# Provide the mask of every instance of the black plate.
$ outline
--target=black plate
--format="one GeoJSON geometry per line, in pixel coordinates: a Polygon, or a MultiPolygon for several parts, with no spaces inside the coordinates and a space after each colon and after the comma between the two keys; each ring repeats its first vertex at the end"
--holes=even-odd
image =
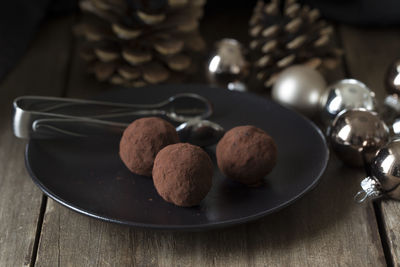
{"type": "MultiPolygon", "coordinates": [[[[267,176],[265,185],[257,188],[249,188],[223,177],[215,165],[212,189],[200,206],[189,208],[181,208],[165,202],[158,196],[151,179],[132,174],[124,166],[118,156],[119,141],[116,137],[108,140],[72,139],[56,140],[30,140],[26,150],[26,166],[34,181],[49,197],[74,210],[93,217],[113,222],[142,227],[165,229],[200,229],[224,226],[247,222],[271,213],[292,203],[316,185],[326,167],[329,155],[323,134],[312,122],[298,114],[271,101],[251,94],[236,92],[199,85],[169,85],[151,87],[140,89],[126,89],[111,91],[98,98],[113,101],[140,103],[154,103],[178,92],[194,92],[209,98],[215,106],[215,111],[210,119],[220,124],[226,129],[241,125],[254,125],[267,131],[276,141],[279,153],[277,167],[267,176]]],[[[214,163],[216,157],[211,153],[214,163]]]]}

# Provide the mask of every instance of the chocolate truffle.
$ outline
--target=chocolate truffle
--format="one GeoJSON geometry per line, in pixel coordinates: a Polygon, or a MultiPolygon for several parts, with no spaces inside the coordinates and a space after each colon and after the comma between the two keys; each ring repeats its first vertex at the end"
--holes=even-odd
{"type": "Polygon", "coordinates": [[[260,185],[264,176],[271,172],[277,161],[277,149],[274,140],[265,131],[253,126],[239,126],[228,131],[219,142],[216,149],[217,165],[224,175],[246,185],[253,186],[260,185]]]}
{"type": "Polygon", "coordinates": [[[212,161],[206,152],[197,146],[186,143],[178,143],[163,148],[157,155],[154,163],[153,174],[153,179],[156,190],[163,199],[176,205],[186,207],[198,205],[205,197],[209,191],[212,185],[213,167],[212,161]]]}
{"type": "Polygon", "coordinates": [[[161,118],[153,117],[148,117],[136,120],[127,127],[124,132],[120,142],[120,149],[119,153],[121,159],[128,169],[134,173],[146,176],[151,176],[154,160],[158,152],[167,145],[179,142],[179,138],[174,126],[161,118]]]}

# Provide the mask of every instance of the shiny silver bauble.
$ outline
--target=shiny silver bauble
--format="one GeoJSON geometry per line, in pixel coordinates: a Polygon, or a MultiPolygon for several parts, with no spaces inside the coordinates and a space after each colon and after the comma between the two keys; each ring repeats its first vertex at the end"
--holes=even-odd
{"type": "Polygon", "coordinates": [[[385,85],[386,89],[389,94],[395,94],[400,95],[400,58],[392,62],[388,68],[385,77],[385,85]]]}
{"type": "Polygon", "coordinates": [[[352,110],[342,111],[334,120],[328,132],[329,139],[333,149],[342,161],[351,166],[361,166],[364,164],[369,164],[377,151],[389,141],[389,130],[385,123],[381,120],[376,112],[370,111],[363,109],[354,109],[352,110]]]}
{"type": "Polygon", "coordinates": [[[284,70],[279,76],[273,86],[272,91],[272,99],[285,106],[291,107],[307,116],[312,117],[319,111],[320,99],[326,87],[326,82],[319,72],[309,67],[300,65],[295,65],[284,70]]]}
{"type": "Polygon", "coordinates": [[[245,56],[245,51],[242,45],[237,40],[231,39],[223,39],[215,43],[214,49],[211,54],[208,61],[206,70],[207,78],[211,84],[226,88],[233,90],[246,91],[244,80],[248,75],[250,66],[245,56]]]}
{"type": "Polygon", "coordinates": [[[395,139],[400,138],[400,118],[395,118],[393,122],[389,127],[391,127],[391,131],[394,136],[395,139]]]}
{"type": "Polygon", "coordinates": [[[379,181],[381,189],[390,197],[400,199],[400,187],[396,188],[400,185],[400,140],[395,140],[382,147],[378,152],[373,160],[371,167],[371,175],[379,181]]]}
{"type": "Polygon", "coordinates": [[[373,159],[370,168],[371,175],[363,180],[361,184],[363,190],[356,195],[356,199],[359,203],[369,198],[375,198],[384,195],[395,199],[400,200],[400,140],[398,139],[390,142],[379,150],[373,159]]]}
{"type": "Polygon", "coordinates": [[[395,118],[398,118],[400,115],[400,58],[390,64],[386,72],[385,79],[385,87],[387,92],[389,93],[384,100],[382,113],[385,120],[388,124],[392,124],[395,118]]]}
{"type": "Polygon", "coordinates": [[[362,108],[373,111],[376,107],[375,93],[368,88],[365,84],[355,79],[344,79],[338,81],[332,85],[328,86],[328,90],[324,93],[321,99],[322,108],[321,117],[323,122],[328,126],[340,112],[344,110],[354,109],[358,108],[362,108]]]}

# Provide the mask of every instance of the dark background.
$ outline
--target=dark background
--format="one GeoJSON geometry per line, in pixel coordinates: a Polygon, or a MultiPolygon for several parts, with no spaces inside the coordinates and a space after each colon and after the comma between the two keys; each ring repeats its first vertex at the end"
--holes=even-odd
{"type": "MultiPolygon", "coordinates": [[[[15,65],[23,54],[44,19],[54,16],[60,16],[78,11],[77,0],[14,0],[12,1],[2,1],[0,9],[0,80],[15,65]]],[[[372,27],[381,26],[400,25],[400,0],[299,0],[299,2],[309,4],[310,6],[319,8],[324,17],[333,21],[372,27]]],[[[218,16],[218,14],[228,12],[234,12],[239,16],[249,18],[257,0],[241,1],[215,0],[209,0],[205,7],[205,14],[203,19],[207,19],[208,16],[218,16]]],[[[215,33],[221,35],[221,37],[235,37],[233,36],[227,36],[223,33],[215,33]]],[[[218,21],[222,24],[229,24],[231,21],[218,21]]]]}

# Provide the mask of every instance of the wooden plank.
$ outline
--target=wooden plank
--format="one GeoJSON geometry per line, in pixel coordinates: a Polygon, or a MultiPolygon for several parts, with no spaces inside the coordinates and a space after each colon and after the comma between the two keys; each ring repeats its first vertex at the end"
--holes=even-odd
{"type": "Polygon", "coordinates": [[[37,225],[39,220],[42,195],[40,191],[29,178],[24,166],[24,150],[25,142],[14,137],[11,129],[12,101],[15,97],[26,94],[34,94],[57,95],[61,93],[63,87],[69,48],[69,30],[71,23],[71,18],[62,18],[45,23],[26,54],[18,65],[0,84],[1,95],[0,100],[0,266],[30,266],[34,245],[37,225]]]}
{"type": "MultiPolygon", "coordinates": [[[[344,167],[333,155],[328,168],[319,186],[293,205],[277,213],[252,223],[225,229],[193,233],[143,230],[102,222],[76,213],[54,202],[49,200],[45,214],[37,258],[36,266],[182,266],[271,266],[281,265],[312,266],[335,265],[358,266],[368,264],[372,266],[386,266],[373,208],[371,205],[359,206],[354,203],[353,196],[358,189],[360,179],[364,177],[363,170],[344,167]]],[[[71,72],[69,96],[81,96],[87,94],[82,91],[81,77],[84,73],[77,67],[79,61],[76,61],[71,72]]],[[[85,89],[94,92],[98,86],[93,80],[91,84],[85,82],[85,89]]]]}
{"type": "Polygon", "coordinates": [[[343,167],[337,159],[333,159],[321,183],[315,190],[293,205],[277,213],[255,222],[240,226],[206,232],[189,233],[185,232],[166,232],[136,229],[103,222],[75,213],[49,199],[45,216],[36,266],[214,266],[318,266],[329,265],[362,266],[366,264],[373,266],[385,266],[385,259],[382,251],[373,209],[370,205],[360,207],[353,202],[352,197],[358,186],[357,182],[363,175],[362,171],[343,167]]]}
{"type": "MultiPolygon", "coordinates": [[[[367,29],[352,27],[341,27],[341,33],[343,42],[347,55],[347,60],[350,72],[353,77],[365,82],[376,93],[381,104],[386,93],[384,87],[384,76],[388,66],[394,60],[400,56],[399,50],[400,44],[400,28],[384,29],[367,29]]],[[[386,236],[392,260],[395,266],[400,266],[400,251],[398,245],[398,240],[400,240],[400,230],[398,222],[400,221],[400,202],[391,200],[380,202],[384,229],[382,229],[386,236]]]]}
{"type": "Polygon", "coordinates": [[[382,214],[384,233],[386,236],[385,240],[387,244],[390,251],[391,260],[394,266],[400,266],[400,248],[398,240],[399,240],[400,236],[399,222],[400,218],[400,204],[398,201],[390,200],[385,200],[380,203],[380,210],[382,214]]]}
{"type": "Polygon", "coordinates": [[[384,78],[386,70],[390,63],[400,56],[399,48],[400,40],[400,29],[370,28],[362,28],[346,26],[340,27],[341,37],[346,54],[346,60],[348,68],[352,78],[358,79],[362,81],[376,93],[379,103],[381,103],[386,94],[384,87],[384,78]]]}

